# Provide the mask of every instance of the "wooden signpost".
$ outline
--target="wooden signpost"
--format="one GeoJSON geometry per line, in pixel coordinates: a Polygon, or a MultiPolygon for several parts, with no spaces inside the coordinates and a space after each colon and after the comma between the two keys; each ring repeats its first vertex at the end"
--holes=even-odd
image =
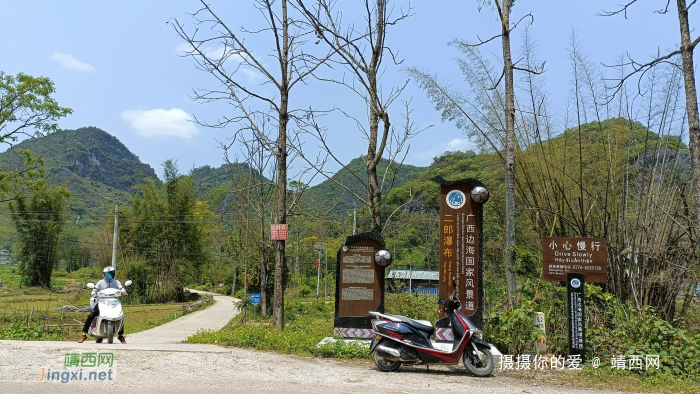
{"type": "Polygon", "coordinates": [[[606,240],[602,238],[569,237],[571,238],[543,237],[543,276],[546,281],[567,281],[567,294],[569,333],[569,355],[579,355],[584,362],[585,352],[585,318],[584,283],[607,283],[607,263],[606,240]]]}
{"type": "MultiPolygon", "coordinates": [[[[440,251],[440,268],[439,295],[441,299],[447,299],[453,292],[453,279],[457,288],[456,294],[461,303],[460,311],[470,318],[479,328],[483,328],[483,284],[481,247],[482,243],[482,204],[488,200],[488,192],[480,181],[473,179],[465,179],[454,181],[447,181],[440,177],[434,177],[433,181],[441,185],[439,241],[440,251]]],[[[437,322],[438,331],[436,335],[439,340],[450,340],[451,333],[447,328],[445,314],[441,313],[442,318],[437,322]],[[446,337],[442,338],[443,332],[446,337]]]]}
{"type": "Polygon", "coordinates": [[[364,233],[348,237],[345,243],[338,252],[336,267],[336,282],[334,334],[347,338],[372,338],[371,318],[368,312],[373,311],[384,312],[384,289],[385,267],[375,263],[375,252],[385,248],[384,240],[378,234],[370,233],[364,233]]]}

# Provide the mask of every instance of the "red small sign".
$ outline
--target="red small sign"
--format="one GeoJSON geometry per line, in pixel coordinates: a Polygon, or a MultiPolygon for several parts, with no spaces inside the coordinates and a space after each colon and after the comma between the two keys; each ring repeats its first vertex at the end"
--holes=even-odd
{"type": "Polygon", "coordinates": [[[276,241],[284,241],[288,239],[287,232],[287,224],[271,224],[271,240],[276,241]]]}

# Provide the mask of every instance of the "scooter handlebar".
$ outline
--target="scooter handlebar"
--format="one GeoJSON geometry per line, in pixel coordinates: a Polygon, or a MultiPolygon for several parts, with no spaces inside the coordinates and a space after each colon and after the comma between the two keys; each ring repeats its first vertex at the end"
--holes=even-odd
{"type": "Polygon", "coordinates": [[[111,289],[114,290],[118,290],[116,291],[110,291],[108,292],[100,291],[94,294],[93,293],[93,297],[98,298],[104,298],[119,297],[126,293],[124,290],[111,289]]]}

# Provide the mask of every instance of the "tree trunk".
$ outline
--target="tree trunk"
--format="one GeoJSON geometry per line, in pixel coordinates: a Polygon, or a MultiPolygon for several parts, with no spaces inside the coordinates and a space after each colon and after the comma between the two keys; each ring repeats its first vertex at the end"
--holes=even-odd
{"type": "MultiPolygon", "coordinates": [[[[281,1],[282,9],[282,52],[280,58],[281,73],[279,117],[277,147],[277,191],[276,220],[277,224],[286,224],[287,164],[287,127],[289,119],[288,109],[289,91],[289,81],[288,76],[290,75],[288,54],[289,50],[288,21],[287,14],[287,0],[281,1]]],[[[279,240],[274,243],[275,253],[275,262],[273,306],[273,328],[280,330],[284,329],[284,302],[285,240],[279,240]]]]}
{"type": "Polygon", "coordinates": [[[388,114],[380,108],[379,90],[377,82],[377,73],[384,47],[385,25],[384,26],[386,0],[376,0],[377,14],[375,28],[375,44],[372,48],[372,54],[370,64],[366,74],[369,85],[369,100],[368,104],[370,113],[369,128],[368,155],[366,160],[369,191],[368,201],[370,204],[369,208],[372,222],[370,232],[380,234],[381,230],[381,191],[378,180],[377,167],[384,149],[383,142],[378,150],[379,126],[380,119],[384,126],[382,141],[386,138],[390,129],[388,114]]]}
{"type": "Polygon", "coordinates": [[[504,0],[502,9],[500,13],[502,26],[502,44],[506,102],[506,148],[505,185],[506,209],[506,237],[505,260],[507,292],[509,302],[512,303],[516,286],[516,281],[514,269],[515,263],[515,170],[514,162],[515,136],[514,126],[515,122],[513,67],[511,54],[509,17],[513,2],[512,0],[504,0]]]}
{"type": "Polygon", "coordinates": [[[696,205],[696,218],[698,231],[700,231],[700,121],[698,110],[696,84],[694,75],[693,54],[694,49],[691,44],[687,6],[685,0],[677,0],[677,6],[681,39],[681,50],[687,113],[688,118],[689,136],[689,149],[691,157],[692,177],[692,188],[694,193],[696,205]]]}
{"type": "Polygon", "coordinates": [[[377,177],[377,139],[379,127],[379,117],[376,110],[372,109],[373,104],[370,104],[369,129],[370,138],[367,150],[367,183],[369,187],[369,194],[368,198],[370,215],[372,218],[372,225],[369,231],[378,234],[382,232],[381,223],[380,203],[382,194],[377,177]]]}
{"type": "Polygon", "coordinates": [[[260,295],[261,315],[265,316],[267,313],[267,270],[265,258],[265,247],[261,245],[260,250],[260,295]]]}
{"type": "MultiPolygon", "coordinates": [[[[278,191],[276,211],[276,222],[279,224],[286,224],[286,208],[287,160],[286,144],[287,112],[287,96],[283,95],[281,108],[285,111],[284,114],[280,114],[281,121],[279,127],[277,166],[277,191],[278,191]]],[[[282,240],[274,241],[275,256],[274,290],[273,313],[273,327],[279,330],[284,329],[284,299],[285,257],[285,245],[286,241],[282,240]]]]}

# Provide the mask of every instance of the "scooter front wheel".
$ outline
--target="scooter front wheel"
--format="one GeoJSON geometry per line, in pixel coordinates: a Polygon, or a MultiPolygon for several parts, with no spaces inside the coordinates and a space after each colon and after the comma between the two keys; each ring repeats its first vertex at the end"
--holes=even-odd
{"type": "Polygon", "coordinates": [[[465,351],[463,355],[463,364],[470,373],[476,376],[482,377],[487,376],[493,371],[494,367],[493,354],[487,349],[479,349],[475,352],[465,351]]]}
{"type": "Polygon", "coordinates": [[[401,365],[401,361],[397,360],[392,360],[384,358],[378,355],[376,350],[373,355],[375,364],[381,371],[388,372],[396,371],[401,365]]]}
{"type": "Polygon", "coordinates": [[[114,322],[110,322],[112,321],[108,322],[107,333],[108,335],[107,340],[108,338],[108,343],[111,344],[113,343],[114,327],[114,322]]]}

